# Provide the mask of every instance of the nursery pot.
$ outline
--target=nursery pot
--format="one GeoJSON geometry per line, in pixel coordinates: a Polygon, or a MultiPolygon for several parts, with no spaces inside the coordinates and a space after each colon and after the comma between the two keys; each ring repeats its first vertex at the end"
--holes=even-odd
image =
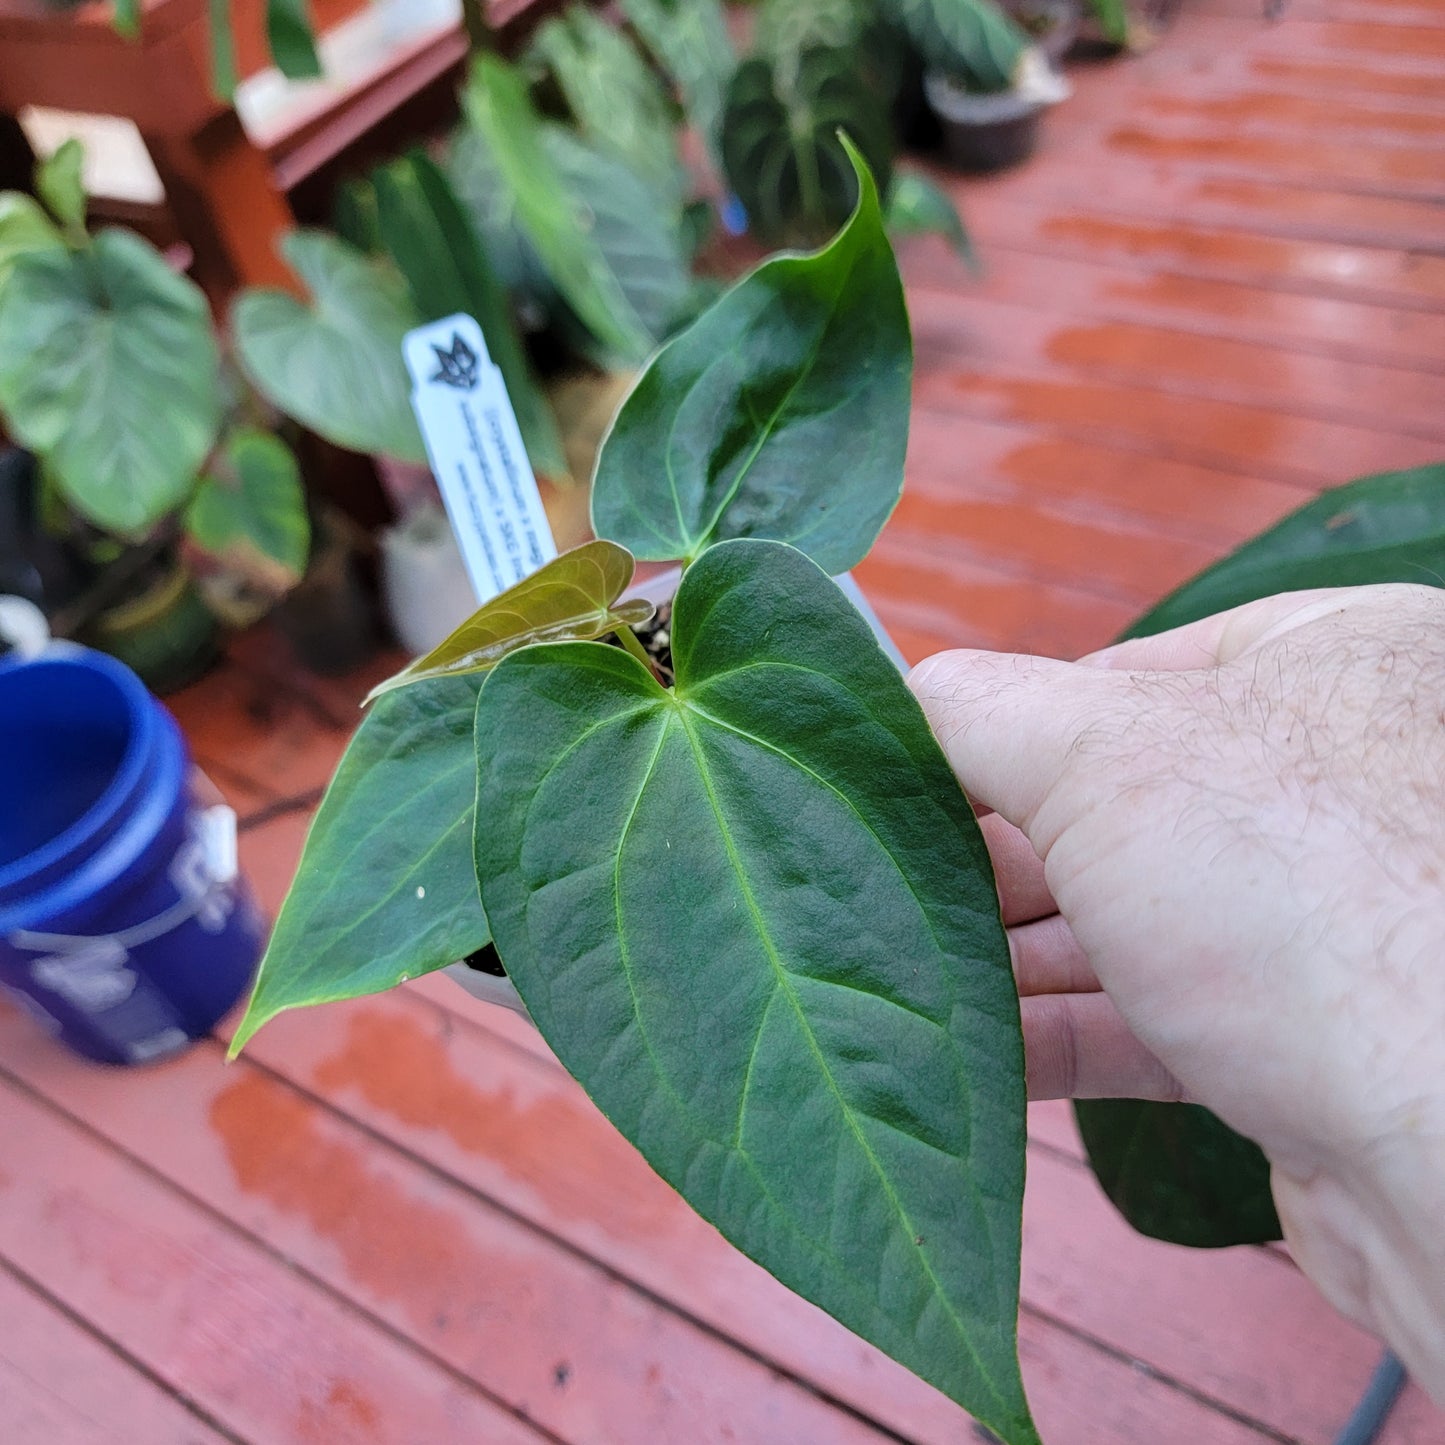
{"type": "Polygon", "coordinates": [[[1042,115],[1047,107],[1068,95],[1068,87],[1049,65],[1038,48],[1027,52],[1018,83],[1011,90],[985,93],[972,92],[941,72],[930,72],[925,78],[925,94],[942,127],[945,153],[957,168],[972,172],[995,172],[1026,161],[1036,149],[1042,115]]]}
{"type": "Polygon", "coordinates": [[[261,951],[265,927],[236,871],[234,816],[193,767],[177,724],[131,671],[104,654],[62,644],[28,661],[0,661],[0,982],[72,1050],[97,1061],[130,1065],[168,1056],[207,1033],[240,997],[261,951]]]}

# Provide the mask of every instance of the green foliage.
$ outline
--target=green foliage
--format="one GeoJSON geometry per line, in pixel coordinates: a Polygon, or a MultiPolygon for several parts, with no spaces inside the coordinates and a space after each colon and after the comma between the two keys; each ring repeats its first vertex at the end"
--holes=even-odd
{"type": "Polygon", "coordinates": [[[245,1016],[231,1043],[233,1056],[260,1026],[286,1009],[378,992],[466,956],[489,941],[471,862],[475,766],[473,719],[480,675],[432,679],[383,697],[368,711],[342,759],[311,826],[296,877],[274,929],[245,1016]]]}
{"type": "Polygon", "coordinates": [[[871,166],[883,191],[888,191],[893,147],[891,124],[884,101],[867,85],[852,50],[816,48],[800,53],[789,77],[774,62],[756,57],[740,65],[729,88],[722,130],[722,149],[728,182],[746,209],[751,229],[768,241],[788,244],[813,243],[840,224],[853,207],[857,184],[839,133],[846,131],[871,166]]]}
{"type": "Polygon", "coordinates": [[[861,160],[856,160],[860,197],[853,217],[829,247],[812,255],[775,257],[733,288],[657,355],[623,406],[599,457],[592,502],[594,529],[647,559],[694,558],[717,541],[746,536],[788,541],[833,573],[845,571],[865,555],[900,495],[910,405],[911,345],[901,281],[883,227],[876,188],[861,160]]]}
{"type": "Polygon", "coordinates": [[[1123,47],[1131,41],[1131,30],[1127,0],[1086,0],[1085,8],[1094,18],[1104,39],[1110,43],[1123,47]]]}
{"type": "MultiPolygon", "coordinates": [[[[1310,588],[1397,582],[1445,586],[1445,463],[1371,476],[1327,492],[1184,585],[1133,625],[1124,636],[1135,637],[1163,632],[1276,593],[1310,588]]],[[[1128,1100],[1079,1101],[1074,1107],[1092,1166],[1109,1196],[1137,1231],[1177,1243],[1216,1248],[1280,1238],[1280,1230],[1269,1188],[1268,1165],[1261,1151],[1202,1108],[1128,1100]]]]}
{"type": "Polygon", "coordinates": [[[268,42],[273,60],[284,76],[294,79],[319,77],[323,72],[318,53],[307,0],[267,0],[266,23],[268,42]]]}
{"type": "Polygon", "coordinates": [[[890,235],[896,238],[919,234],[937,234],[944,239],[959,258],[975,271],[979,270],[978,259],[953,199],[947,192],[923,174],[910,170],[895,174],[886,207],[886,224],[890,235]]]}
{"type": "Polygon", "coordinates": [[[191,500],[185,512],[185,527],[199,546],[228,565],[233,572],[278,596],[301,580],[309,554],[310,532],[301,477],[293,452],[273,434],[250,428],[232,430],[191,500]]]}
{"type": "Polygon", "coordinates": [[[1021,27],[990,0],[879,0],[883,9],[907,34],[929,65],[984,92],[1010,89],[1030,40],[1021,27]]]}
{"type": "Polygon", "coordinates": [[[64,239],[44,210],[28,195],[18,192],[0,192],[0,291],[4,287],[13,266],[20,257],[35,252],[62,252],[65,248],[64,239]]]}
{"type": "Polygon", "coordinates": [[[410,404],[410,383],[402,356],[402,339],[417,321],[404,285],[393,271],[326,233],[304,230],[291,233],[282,242],[283,255],[312,295],[309,306],[280,290],[252,290],[237,298],[231,318],[238,360],[250,382],[276,407],[339,446],[424,463],[425,451],[410,404]]]}
{"type": "Polygon", "coordinates": [[[374,689],[367,703],[398,688],[429,679],[488,671],[509,653],[534,643],[578,640],[591,641],[628,626],[641,625],[653,615],[653,604],[640,599],[617,602],[633,577],[635,559],[623,548],[605,540],[594,540],[557,557],[480,608],[435,649],[374,689]]]}
{"type": "Polygon", "coordinates": [[[376,173],[373,183],[378,234],[406,281],[419,322],[434,321],[463,311],[480,324],[492,359],[500,368],[532,465],[552,477],[566,476],[567,464],[554,417],[540,389],[513,320],[510,301],[464,209],[439,168],[423,152],[417,151],[376,173]]]}
{"type": "Polygon", "coordinates": [[[477,875],[498,951],[542,1034],[607,1115],[704,1217],[768,1270],[952,1396],[1010,1442],[1034,1441],[1015,1355],[1024,1097],[1017,1000],[982,837],[920,710],[855,609],[815,564],[779,543],[738,541],[716,547],[686,573],[672,613],[676,687],[665,691],[637,661],[614,649],[568,643],[515,652],[491,674],[478,705],[477,875]]]}
{"type": "Polygon", "coordinates": [[[707,145],[716,162],[720,159],[718,141],[727,86],[736,62],[724,12],[719,0],[622,0],[623,13],[659,66],[670,76],[681,98],[688,119],[707,145]]]}
{"type": "Polygon", "coordinates": [[[79,249],[45,245],[13,255],[0,296],[0,409],[15,440],[37,453],[73,509],[100,527],[123,535],[140,534],[184,501],[213,445],[220,422],[219,358],[205,298],[191,282],[175,274],[152,247],[127,231],[107,230],[79,249]]]}
{"type": "Polygon", "coordinates": [[[86,214],[86,198],[83,179],[84,149],[79,140],[72,138],[67,140],[49,157],[36,166],[35,183],[37,193],[47,209],[66,230],[79,239],[83,239],[86,214]]]}

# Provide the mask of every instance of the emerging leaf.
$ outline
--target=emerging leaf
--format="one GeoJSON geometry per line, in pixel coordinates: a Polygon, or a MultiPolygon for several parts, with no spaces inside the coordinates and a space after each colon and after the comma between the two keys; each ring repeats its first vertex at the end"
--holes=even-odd
{"type": "Polygon", "coordinates": [[[864,557],[900,496],[909,418],[912,357],[904,295],[871,176],[854,153],[860,193],[853,217],[830,246],[812,255],[778,257],[756,269],[658,353],[619,412],[599,459],[592,500],[593,529],[647,560],[694,559],[717,541],[746,535],[790,542],[832,573],[844,572],[864,557]]]}
{"type": "Polygon", "coordinates": [[[218,457],[218,472],[203,478],[184,515],[186,527],[196,543],[266,590],[278,596],[301,580],[309,552],[310,530],[300,472],[291,450],[275,435],[250,428],[233,431],[218,457]]]}
{"type": "Polygon", "coordinates": [[[312,294],[309,307],[281,290],[255,290],[244,293],[233,306],[232,322],[238,357],[248,378],[274,406],[337,445],[421,464],[427,458],[410,402],[410,382],[402,356],[402,339],[419,321],[396,274],[327,233],[305,230],[290,233],[282,242],[283,255],[312,294]]]}
{"type": "Polygon", "coordinates": [[[1015,1358],[1025,1097],[1018,1006],[986,852],[969,807],[903,680],[837,586],[791,547],[740,540],[714,548],[685,574],[672,614],[676,689],[666,690],[621,650],[574,642],[514,652],[490,675],[479,701],[478,882],[502,960],[545,1038],[609,1117],[695,1209],[778,1278],[959,1401],[1013,1445],[1036,1443],[1015,1358]]]}
{"type": "Polygon", "coordinates": [[[280,912],[245,1015],[230,1047],[233,1057],[263,1024],[284,1010],[376,993],[461,959],[487,943],[489,935],[477,894],[471,855],[475,768],[473,717],[480,677],[433,679],[381,699],[367,714],[343,757],[312,823],[297,873],[280,912]]]}
{"type": "Polygon", "coordinates": [[[438,647],[374,689],[366,703],[392,691],[431,678],[485,672],[515,650],[539,642],[597,639],[624,626],[641,625],[653,615],[653,605],[645,600],[617,601],[632,579],[635,564],[629,552],[611,542],[592,541],[561,555],[484,605],[438,647]]]}
{"type": "Polygon", "coordinates": [[[45,248],[16,256],[0,297],[0,408],[15,439],[41,456],[72,507],[100,527],[122,534],[140,533],[183,502],[213,445],[220,419],[219,358],[206,299],[193,283],[175,273],[149,244],[126,231],[105,230],[83,249],[45,248]]]}
{"type": "Polygon", "coordinates": [[[83,178],[84,148],[79,140],[72,138],[67,140],[48,158],[37,166],[35,176],[36,191],[50,213],[70,232],[77,233],[83,238],[86,212],[86,198],[83,178]]]}

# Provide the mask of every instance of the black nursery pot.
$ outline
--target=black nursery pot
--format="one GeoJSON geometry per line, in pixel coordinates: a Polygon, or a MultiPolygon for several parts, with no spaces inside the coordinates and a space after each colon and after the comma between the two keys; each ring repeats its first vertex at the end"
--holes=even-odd
{"type": "Polygon", "coordinates": [[[1045,103],[1014,91],[978,95],[961,89],[941,75],[930,74],[925,81],[927,98],[942,127],[944,149],[951,164],[964,171],[992,173],[1025,162],[1036,150],[1045,103]]]}

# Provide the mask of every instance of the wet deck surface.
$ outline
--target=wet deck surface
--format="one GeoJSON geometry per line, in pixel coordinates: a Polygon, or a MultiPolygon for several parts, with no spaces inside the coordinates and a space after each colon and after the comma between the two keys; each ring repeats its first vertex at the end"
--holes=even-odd
{"type": "MultiPolygon", "coordinates": [[[[0,1431],[8,1445],[347,1442],[633,1442],[637,1445],[849,1445],[891,1440],[946,1445],[974,1438],[961,1411],[787,1293],[695,1219],[612,1132],[526,1027],[433,978],[379,999],[281,1018],[229,1069],[216,1042],[153,1070],[113,1073],[67,1059],[17,1013],[0,1008],[0,1431]]],[[[920,362],[908,495],[860,578],[910,658],[955,644],[1073,654],[1100,644],[1160,593],[1331,481],[1445,455],[1445,7],[1436,0],[1295,0],[1283,24],[1262,25],[1252,0],[1184,0],[1182,20],[1154,53],[1132,62],[1074,73],[1078,95],[1050,119],[1044,153],[1022,172],[960,189],[989,273],[976,285],[931,241],[905,251],[920,362]]],[[[1022,1353],[1034,1407],[1050,1445],[1241,1445],[1331,1441],[1377,1360],[1378,1344],[1336,1318],[1286,1260],[1270,1249],[1198,1255],[1137,1239],[1113,1215],[1083,1166],[1066,1109],[1043,1105],[1034,1111],[1024,1248],[1022,1353]]],[[[280,902],[314,803],[354,721],[356,700],[391,660],[341,685],[300,678],[265,636],[242,639],[230,664],[176,701],[197,753],[243,814],[242,859],[269,908],[280,902]]],[[[1383,1439],[1390,1445],[1440,1445],[1445,1419],[1412,1387],[1383,1439]]]]}

